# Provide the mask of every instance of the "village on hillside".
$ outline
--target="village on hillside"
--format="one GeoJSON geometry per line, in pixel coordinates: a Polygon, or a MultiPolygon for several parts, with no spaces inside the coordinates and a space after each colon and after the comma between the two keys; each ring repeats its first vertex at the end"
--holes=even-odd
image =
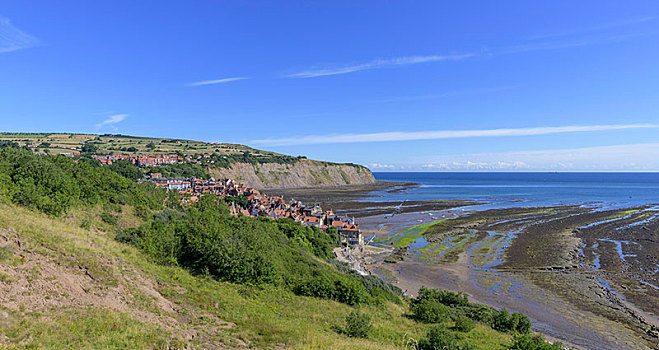
{"type": "Polygon", "coordinates": [[[228,196],[235,197],[244,196],[248,202],[245,207],[238,205],[233,200],[230,207],[231,215],[237,216],[241,215],[253,217],[265,217],[273,219],[280,219],[289,218],[306,226],[313,226],[325,231],[332,227],[337,228],[339,245],[363,245],[364,241],[358,225],[352,217],[336,215],[332,210],[324,210],[318,205],[307,205],[293,199],[287,202],[282,196],[268,196],[255,189],[249,187],[230,179],[218,181],[213,179],[207,180],[192,178],[162,178],[160,173],[152,173],[148,180],[158,187],[164,188],[170,191],[177,191],[189,198],[192,203],[198,201],[200,196],[207,194],[212,194],[224,198],[228,196]]]}
{"type": "Polygon", "coordinates": [[[121,160],[129,161],[139,167],[149,167],[174,164],[198,162],[197,159],[210,158],[210,154],[201,154],[194,157],[190,155],[183,156],[167,154],[130,154],[126,155],[122,154],[115,154],[113,155],[92,155],[93,158],[99,161],[103,164],[111,164],[114,162],[121,160]]]}
{"type": "MultiPolygon", "coordinates": [[[[293,199],[287,202],[282,196],[269,196],[231,179],[219,180],[212,179],[207,180],[195,178],[163,178],[161,173],[151,173],[146,180],[169,191],[177,191],[186,197],[187,202],[198,202],[200,195],[211,194],[226,198],[227,196],[236,197],[244,196],[246,200],[244,205],[231,201],[230,209],[233,216],[243,215],[253,217],[265,217],[273,219],[282,219],[289,218],[306,226],[313,226],[325,231],[332,227],[337,230],[337,240],[339,245],[364,245],[364,240],[358,225],[353,217],[337,215],[331,210],[324,210],[318,205],[307,205],[293,199]]],[[[118,161],[127,161],[138,167],[157,167],[175,164],[190,163],[200,164],[202,159],[212,157],[208,154],[189,155],[163,154],[114,154],[110,155],[91,155],[92,158],[98,160],[101,164],[110,165],[118,161]]],[[[80,152],[75,150],[71,152],[60,154],[71,157],[79,156],[80,152]]],[[[49,154],[40,154],[45,156],[49,154]]]]}

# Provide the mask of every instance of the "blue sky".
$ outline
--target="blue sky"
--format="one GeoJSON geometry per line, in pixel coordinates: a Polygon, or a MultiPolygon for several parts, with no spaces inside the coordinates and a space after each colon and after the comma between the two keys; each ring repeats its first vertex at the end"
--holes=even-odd
{"type": "Polygon", "coordinates": [[[325,160],[366,164],[374,170],[466,170],[659,171],[659,1],[461,1],[208,1],[142,1],[4,1],[0,6],[0,131],[112,133],[242,143],[267,150],[325,160]]]}

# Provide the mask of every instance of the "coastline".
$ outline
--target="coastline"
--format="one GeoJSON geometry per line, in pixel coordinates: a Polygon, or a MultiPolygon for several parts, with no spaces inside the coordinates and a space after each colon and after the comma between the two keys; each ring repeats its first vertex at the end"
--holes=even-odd
{"type": "MultiPolygon", "coordinates": [[[[651,349],[657,337],[659,295],[649,288],[635,294],[630,282],[623,279],[630,268],[628,262],[618,263],[610,244],[619,244],[623,238],[608,237],[607,232],[616,231],[615,225],[631,225],[630,236],[645,234],[633,223],[645,220],[652,206],[607,208],[588,205],[567,204],[543,207],[511,207],[496,209],[479,202],[460,200],[382,201],[379,197],[420,187],[419,183],[386,181],[367,186],[344,186],[332,188],[309,188],[279,191],[284,195],[309,202],[315,202],[358,218],[364,237],[371,238],[371,245],[345,252],[335,251],[337,256],[363,272],[375,274],[413,296],[421,286],[465,292],[475,302],[524,313],[532,319],[534,330],[551,339],[579,349],[651,349]],[[501,244],[489,266],[474,266],[475,249],[501,244]],[[436,261],[429,261],[430,251],[447,242],[455,245],[436,261]],[[488,241],[491,237],[483,232],[516,232],[500,244],[488,241]],[[410,248],[396,257],[397,263],[385,262],[400,244],[410,248]],[[539,250],[532,255],[525,252],[532,246],[539,250]],[[466,237],[461,241],[451,242],[452,237],[466,237]],[[431,225],[436,232],[427,232],[431,225]],[[547,231],[556,233],[545,237],[547,231]]],[[[657,256],[655,241],[635,255],[657,256]]],[[[652,259],[645,259],[642,266],[632,267],[639,270],[651,268],[652,259]]],[[[639,279],[651,286],[659,285],[647,275],[639,279]]],[[[659,223],[652,230],[659,232],[659,223]]]]}
{"type": "Polygon", "coordinates": [[[419,183],[412,182],[378,181],[374,184],[327,187],[311,187],[288,189],[271,189],[264,192],[282,196],[287,200],[294,199],[310,204],[319,204],[321,207],[331,209],[335,212],[353,217],[360,218],[385,214],[444,210],[459,207],[477,205],[482,203],[465,200],[425,200],[393,202],[389,201],[379,201],[375,200],[383,195],[379,193],[396,193],[419,187],[419,183]]]}
{"type": "MultiPolygon", "coordinates": [[[[361,217],[359,221],[365,236],[386,241],[373,244],[392,253],[396,245],[384,240],[417,226],[429,226],[433,223],[447,220],[460,221],[467,217],[475,217],[493,211],[500,222],[496,227],[493,217],[474,222],[459,228],[474,230],[485,224],[505,232],[506,220],[530,223],[529,227],[518,227],[518,234],[502,252],[502,259],[497,265],[483,269],[474,267],[472,252],[466,249],[448,260],[431,263],[423,259],[422,246],[405,254],[402,260],[394,264],[386,262],[382,250],[369,256],[368,252],[355,256],[363,269],[392,283],[413,296],[421,286],[466,292],[473,301],[527,314],[533,321],[535,331],[572,347],[585,349],[604,348],[629,349],[652,348],[659,322],[656,309],[646,310],[637,305],[651,305],[656,297],[653,293],[644,301],[629,294],[619,293],[617,289],[628,290],[627,286],[620,287],[615,276],[624,276],[623,270],[617,275],[609,271],[596,271],[584,266],[593,261],[583,253],[584,242],[605,240],[609,238],[578,237],[579,230],[574,227],[594,225],[580,231],[596,235],[605,231],[607,218],[620,211],[598,211],[572,205],[564,206],[517,208],[498,210],[477,210],[467,207],[456,207],[434,211],[411,211],[388,217],[382,214],[361,217]],[[544,261],[537,256],[530,260],[520,253],[528,242],[546,229],[557,230],[558,234],[543,243],[560,254],[544,254],[548,260],[544,261]],[[514,218],[518,211],[530,212],[543,211],[544,218],[514,218]],[[608,282],[602,285],[603,275],[608,282]]],[[[635,208],[639,212],[626,219],[624,215],[611,221],[620,224],[634,225],[630,220],[641,219],[650,206],[635,208]]],[[[416,243],[419,238],[431,245],[456,234],[452,232],[436,239],[425,235],[412,237],[416,243]]],[[[473,247],[479,243],[468,241],[465,247],[473,247]]],[[[601,260],[614,260],[614,256],[608,255],[601,260]]]]}

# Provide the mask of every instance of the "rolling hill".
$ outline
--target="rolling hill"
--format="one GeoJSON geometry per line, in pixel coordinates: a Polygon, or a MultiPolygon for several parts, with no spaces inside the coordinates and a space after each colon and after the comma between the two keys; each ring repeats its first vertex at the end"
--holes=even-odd
{"type": "Polygon", "coordinates": [[[106,135],[53,133],[0,133],[0,142],[13,142],[33,149],[40,153],[57,154],[69,154],[75,152],[104,155],[117,154],[177,154],[181,156],[212,156],[208,158],[194,159],[208,174],[217,178],[230,178],[238,180],[248,186],[261,189],[277,188],[318,187],[371,184],[376,181],[369,169],[362,166],[350,163],[338,163],[310,160],[303,156],[291,156],[255,149],[244,145],[224,143],[210,143],[189,140],[130,136],[105,134],[106,135]]]}

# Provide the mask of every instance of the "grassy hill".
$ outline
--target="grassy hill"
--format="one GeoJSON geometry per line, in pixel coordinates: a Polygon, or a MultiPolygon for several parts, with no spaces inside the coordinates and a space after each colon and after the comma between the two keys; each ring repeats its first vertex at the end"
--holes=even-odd
{"type": "Polygon", "coordinates": [[[528,334],[528,318],[471,303],[465,297],[454,293],[428,290],[415,299],[402,298],[395,289],[373,276],[363,277],[330,259],[333,237],[315,228],[304,227],[289,220],[272,220],[230,216],[225,202],[215,196],[205,196],[191,207],[181,206],[180,197],[146,183],[135,183],[105,166],[83,159],[77,162],[62,156],[39,156],[20,149],[0,148],[0,346],[10,348],[168,349],[274,348],[325,349],[506,349],[550,349],[548,344],[528,334]]]}
{"type": "Polygon", "coordinates": [[[39,153],[54,154],[69,154],[76,151],[89,155],[94,154],[102,155],[123,154],[176,154],[182,156],[193,156],[193,162],[185,165],[159,167],[151,171],[184,176],[205,172],[208,176],[237,179],[249,186],[262,189],[269,188],[284,188],[370,184],[376,181],[368,168],[359,165],[348,163],[341,164],[307,159],[303,156],[291,156],[256,149],[243,145],[223,143],[207,143],[199,141],[114,135],[23,133],[0,133],[0,144],[13,144],[31,149],[39,153]],[[195,156],[206,154],[210,157],[197,159],[195,156]]]}
{"type": "Polygon", "coordinates": [[[29,145],[34,145],[40,150],[47,150],[52,154],[68,153],[72,150],[80,150],[85,143],[90,143],[97,146],[97,154],[131,154],[138,153],[179,154],[187,155],[216,153],[222,155],[240,155],[247,151],[255,156],[265,158],[283,156],[277,153],[258,150],[243,145],[223,143],[208,143],[199,141],[119,135],[70,134],[66,133],[0,133],[0,140],[15,142],[22,146],[29,145]]]}

